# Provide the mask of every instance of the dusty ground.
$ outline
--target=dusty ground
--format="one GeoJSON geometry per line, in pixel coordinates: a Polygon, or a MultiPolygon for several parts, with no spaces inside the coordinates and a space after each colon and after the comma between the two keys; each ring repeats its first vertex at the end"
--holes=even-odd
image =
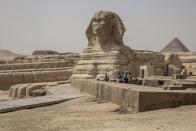
{"type": "Polygon", "coordinates": [[[11,60],[15,58],[17,56],[19,56],[19,54],[11,52],[12,51],[0,49],[0,60],[7,60],[5,61],[10,60],[11,60]]]}
{"type": "Polygon", "coordinates": [[[85,96],[85,97],[67,101],[63,103],[46,107],[34,108],[35,109],[22,110],[10,113],[0,114],[0,131],[196,131],[196,106],[188,106],[171,109],[167,109],[135,114],[119,114],[115,111],[118,107],[117,105],[110,103],[98,103],[93,97],[89,96],[85,96]]]}
{"type": "Polygon", "coordinates": [[[0,101],[9,100],[11,98],[8,97],[9,91],[4,91],[0,90],[0,101]]]}

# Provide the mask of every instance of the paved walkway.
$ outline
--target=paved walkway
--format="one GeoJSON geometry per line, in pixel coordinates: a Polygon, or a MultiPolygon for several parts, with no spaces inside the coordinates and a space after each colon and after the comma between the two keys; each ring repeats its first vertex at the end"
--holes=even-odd
{"type": "Polygon", "coordinates": [[[50,86],[46,87],[49,92],[50,93],[54,95],[81,95],[80,91],[77,89],[70,86],[72,85],[68,84],[64,84],[62,85],[54,86],[50,86]]]}
{"type": "Polygon", "coordinates": [[[65,85],[51,86],[47,87],[48,91],[51,95],[38,97],[34,97],[30,98],[22,99],[13,100],[5,101],[0,102],[0,113],[2,113],[14,111],[24,109],[33,108],[42,106],[46,106],[59,103],[67,100],[76,98],[84,96],[84,94],[82,94],[76,89],[72,87],[68,84],[63,84],[65,85]]]}

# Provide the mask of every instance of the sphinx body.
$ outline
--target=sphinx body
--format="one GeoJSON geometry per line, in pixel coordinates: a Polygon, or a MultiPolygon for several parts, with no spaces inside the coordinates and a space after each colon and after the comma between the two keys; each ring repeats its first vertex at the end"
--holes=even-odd
{"type": "Polygon", "coordinates": [[[118,15],[112,12],[103,11],[99,11],[101,12],[96,13],[92,19],[87,29],[86,34],[86,35],[88,39],[88,44],[87,48],[82,51],[81,57],[78,63],[75,67],[72,78],[86,78],[93,79],[97,77],[98,75],[108,73],[116,70],[120,71],[125,70],[122,68],[126,66],[130,63],[132,51],[129,47],[125,46],[123,42],[123,37],[125,30],[124,24],[122,22],[118,15]]]}

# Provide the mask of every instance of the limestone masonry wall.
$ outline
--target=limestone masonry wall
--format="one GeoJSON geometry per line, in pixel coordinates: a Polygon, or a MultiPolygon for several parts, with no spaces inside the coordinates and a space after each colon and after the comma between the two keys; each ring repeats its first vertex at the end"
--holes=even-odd
{"type": "Polygon", "coordinates": [[[130,72],[131,72],[134,77],[139,77],[140,71],[140,66],[147,65],[145,64],[152,63],[160,63],[164,62],[164,55],[160,54],[161,53],[146,51],[147,52],[143,51],[134,51],[134,53],[129,55],[132,55],[132,61],[131,59],[129,66],[128,64],[127,69],[124,70],[126,70],[130,72]]]}
{"type": "MultiPolygon", "coordinates": [[[[187,74],[191,76],[196,76],[196,52],[183,52],[179,53],[174,53],[177,54],[180,58],[181,60],[183,65],[185,66],[187,70],[187,74]]],[[[164,53],[164,54],[166,58],[172,53],[164,53]]]]}
{"type": "Polygon", "coordinates": [[[196,91],[186,91],[188,90],[180,91],[168,91],[157,88],[129,84],[125,84],[106,82],[102,82],[94,80],[74,79],[73,79],[71,83],[73,87],[79,88],[81,92],[84,92],[90,94],[94,96],[99,100],[110,101],[121,106],[121,111],[128,112],[135,112],[133,113],[148,111],[158,109],[171,108],[186,105],[196,104],[196,91]]]}
{"type": "Polygon", "coordinates": [[[9,62],[9,63],[4,64],[0,64],[0,89],[9,89],[10,86],[17,84],[28,83],[44,82],[59,81],[69,80],[73,73],[73,69],[79,58],[79,54],[64,54],[66,55],[44,56],[30,56],[23,58],[24,57],[19,57],[14,60],[9,62]]]}
{"type": "Polygon", "coordinates": [[[20,72],[4,73],[0,73],[0,88],[3,89],[7,88],[12,85],[24,83],[28,83],[43,82],[60,81],[68,80],[71,77],[72,73],[72,69],[67,69],[69,70],[58,70],[42,71],[38,71],[24,72],[20,72]]]}
{"type": "Polygon", "coordinates": [[[42,70],[47,69],[51,69],[55,68],[54,69],[67,67],[72,68],[75,66],[75,62],[65,61],[57,61],[53,62],[36,62],[26,63],[22,63],[6,64],[0,64],[0,72],[7,72],[11,71],[14,72],[23,71],[40,69],[42,70]]]}

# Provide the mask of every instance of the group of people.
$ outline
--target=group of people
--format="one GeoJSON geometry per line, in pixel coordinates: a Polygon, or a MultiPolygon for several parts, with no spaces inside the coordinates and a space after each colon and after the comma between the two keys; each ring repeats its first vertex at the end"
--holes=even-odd
{"type": "Polygon", "coordinates": [[[132,74],[129,72],[127,72],[123,73],[119,72],[117,78],[117,82],[124,83],[131,83],[133,78],[132,74]]]}
{"type": "MultiPolygon", "coordinates": [[[[132,74],[129,72],[118,72],[117,77],[116,81],[115,79],[116,82],[125,83],[131,83],[133,78],[132,74]]],[[[105,72],[104,81],[110,81],[109,75],[106,73],[105,72]]]]}

